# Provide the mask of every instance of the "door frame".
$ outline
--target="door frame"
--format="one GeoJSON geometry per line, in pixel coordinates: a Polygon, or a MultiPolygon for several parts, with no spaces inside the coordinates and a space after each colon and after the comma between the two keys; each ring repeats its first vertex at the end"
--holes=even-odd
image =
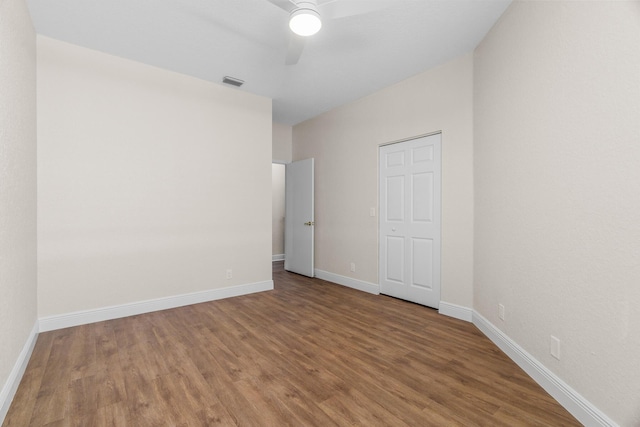
{"type": "Polygon", "coordinates": [[[440,224],[438,230],[438,247],[439,255],[438,259],[439,265],[438,290],[439,304],[434,308],[438,309],[442,298],[442,218],[442,192],[443,194],[442,177],[443,173],[442,168],[442,130],[430,132],[379,144],[377,150],[377,167],[378,171],[377,175],[378,215],[377,241],[378,245],[378,254],[377,258],[378,270],[378,288],[380,292],[382,288],[382,279],[381,275],[382,271],[381,259],[382,247],[382,243],[380,237],[381,231],[382,211],[380,179],[381,172],[380,169],[380,157],[382,148],[388,146],[402,143],[418,139],[436,135],[440,135],[440,156],[439,160],[440,166],[440,191],[439,208],[440,224]]]}

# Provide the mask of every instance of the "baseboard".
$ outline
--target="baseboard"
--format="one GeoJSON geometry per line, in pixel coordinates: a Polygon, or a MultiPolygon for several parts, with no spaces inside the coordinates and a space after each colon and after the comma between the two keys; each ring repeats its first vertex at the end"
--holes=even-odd
{"type": "Polygon", "coordinates": [[[473,310],[467,307],[462,306],[442,301],[440,301],[438,310],[439,314],[445,315],[451,317],[468,322],[472,322],[473,318],[473,310]]]}
{"type": "Polygon", "coordinates": [[[39,326],[38,325],[38,321],[36,321],[14,365],[0,393],[0,425],[2,425],[8,412],[13,399],[26,369],[35,345],[38,335],[39,326]]]}
{"type": "Polygon", "coordinates": [[[277,255],[272,255],[272,262],[280,261],[284,261],[285,257],[285,255],[283,254],[275,254],[277,255]]]}
{"type": "Polygon", "coordinates": [[[563,381],[536,359],[480,314],[473,311],[473,323],[492,341],[529,375],[578,420],[586,426],[601,427],[618,427],[618,425],[563,381]]]}
{"type": "Polygon", "coordinates": [[[344,286],[355,289],[372,294],[378,295],[380,292],[379,285],[364,281],[347,277],[317,269],[314,270],[315,277],[324,280],[344,286]]]}
{"type": "Polygon", "coordinates": [[[40,332],[43,332],[119,318],[189,305],[270,290],[274,289],[273,280],[241,285],[192,293],[173,296],[95,309],[45,317],[39,319],[40,332]]]}

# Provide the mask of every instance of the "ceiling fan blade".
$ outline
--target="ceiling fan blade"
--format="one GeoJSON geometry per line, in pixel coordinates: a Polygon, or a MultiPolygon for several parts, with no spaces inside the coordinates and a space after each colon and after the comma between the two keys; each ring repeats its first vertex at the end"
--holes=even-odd
{"type": "Polygon", "coordinates": [[[301,36],[291,33],[285,63],[287,65],[293,65],[297,64],[304,49],[306,41],[305,37],[301,36]]]}
{"type": "Polygon", "coordinates": [[[289,13],[291,13],[297,7],[295,2],[292,0],[267,0],[267,1],[284,10],[289,13]]]}
{"type": "Polygon", "coordinates": [[[381,10],[393,6],[394,4],[398,4],[398,0],[333,0],[319,5],[319,11],[322,17],[325,18],[332,19],[364,14],[381,10]]]}

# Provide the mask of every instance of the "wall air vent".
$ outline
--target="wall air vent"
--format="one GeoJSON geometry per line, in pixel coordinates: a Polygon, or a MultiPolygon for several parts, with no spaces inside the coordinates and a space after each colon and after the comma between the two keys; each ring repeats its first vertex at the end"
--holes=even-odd
{"type": "Polygon", "coordinates": [[[244,81],[233,77],[228,76],[224,76],[222,81],[223,83],[231,85],[238,87],[242,86],[244,83],[244,81]]]}

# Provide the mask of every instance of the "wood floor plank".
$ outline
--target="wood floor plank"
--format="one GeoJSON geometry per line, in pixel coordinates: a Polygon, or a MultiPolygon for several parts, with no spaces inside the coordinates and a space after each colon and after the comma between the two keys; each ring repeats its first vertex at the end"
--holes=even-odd
{"type": "MultiPolygon", "coordinates": [[[[340,425],[349,425],[378,426],[383,427],[387,426],[408,427],[410,426],[381,406],[377,402],[373,401],[356,389],[353,389],[336,395],[325,401],[320,404],[324,411],[332,417],[340,422],[340,425]]],[[[425,426],[428,424],[421,424],[425,426]]]]}
{"type": "Polygon", "coordinates": [[[6,418],[4,425],[14,427],[21,427],[27,424],[19,424],[22,422],[29,422],[32,416],[37,399],[32,396],[36,396],[41,386],[41,380],[43,376],[44,367],[35,363],[33,364],[30,362],[23,376],[20,387],[17,391],[11,406],[11,411],[15,414],[13,419],[6,418]]]}
{"type": "Polygon", "coordinates": [[[193,425],[199,426],[218,427],[235,427],[237,424],[225,408],[220,403],[216,403],[198,410],[196,414],[198,419],[198,423],[193,425]]]}
{"type": "Polygon", "coordinates": [[[102,406],[97,409],[94,424],[95,427],[112,427],[122,425],[126,425],[127,415],[127,410],[125,402],[118,402],[110,405],[102,406]]]}
{"type": "Polygon", "coordinates": [[[431,309],[389,297],[368,294],[320,280],[285,272],[281,263],[274,263],[275,290],[39,334],[29,365],[2,426],[136,426],[493,426],[580,426],[578,422],[531,379],[472,324],[443,316],[431,309]]]}

